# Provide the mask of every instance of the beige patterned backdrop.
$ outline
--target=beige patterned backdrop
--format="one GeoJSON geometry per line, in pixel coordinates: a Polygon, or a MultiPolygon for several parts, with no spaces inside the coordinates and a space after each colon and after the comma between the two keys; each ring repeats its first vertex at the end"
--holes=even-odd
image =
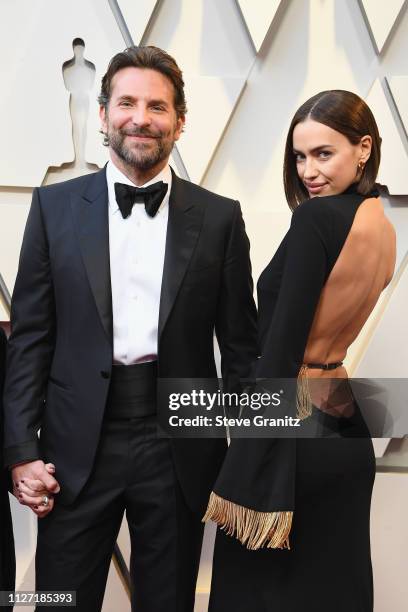
{"type": "MultiPolygon", "coordinates": [[[[101,145],[96,100],[101,77],[111,56],[131,43],[156,44],[173,54],[184,71],[189,109],[186,130],[173,155],[173,166],[179,174],[217,192],[240,199],[249,235],[255,280],[272,255],[287,228],[290,219],[281,181],[284,139],[292,113],[308,97],[324,89],[340,88],[353,90],[369,102],[378,121],[383,140],[383,159],[378,180],[384,187],[384,206],[397,231],[398,257],[396,275],[348,355],[347,366],[355,376],[407,377],[408,371],[408,270],[408,13],[406,0],[85,0],[0,0],[1,147],[0,182],[0,271],[10,293],[14,284],[22,235],[34,186],[56,182],[96,170],[106,162],[106,149],[101,145]]],[[[372,509],[372,547],[375,582],[375,612],[402,612],[407,609],[408,503],[408,440],[377,441],[378,469],[372,509]]],[[[33,560],[36,526],[30,512],[12,503],[18,559],[17,588],[33,588],[33,560]]],[[[198,586],[197,611],[207,610],[213,529],[207,530],[198,586]]],[[[130,611],[127,595],[112,564],[103,611],[130,611]]],[[[118,540],[126,558],[130,554],[125,523],[118,540]]],[[[0,305],[0,320],[8,320],[7,307],[0,305]]]]}

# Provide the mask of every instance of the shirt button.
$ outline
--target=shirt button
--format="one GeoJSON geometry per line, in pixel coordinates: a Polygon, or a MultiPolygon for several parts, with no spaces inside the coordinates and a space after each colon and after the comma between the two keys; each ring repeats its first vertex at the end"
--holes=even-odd
{"type": "Polygon", "coordinates": [[[110,377],[110,373],[108,371],[102,370],[100,373],[102,378],[107,379],[111,378],[110,377]]]}

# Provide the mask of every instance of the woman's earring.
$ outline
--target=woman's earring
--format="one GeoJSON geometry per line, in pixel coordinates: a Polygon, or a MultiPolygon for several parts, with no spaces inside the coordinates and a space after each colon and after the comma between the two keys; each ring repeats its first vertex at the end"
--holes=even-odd
{"type": "Polygon", "coordinates": [[[362,173],[364,169],[365,165],[365,163],[364,162],[360,160],[358,163],[357,170],[358,168],[358,173],[362,173]]]}

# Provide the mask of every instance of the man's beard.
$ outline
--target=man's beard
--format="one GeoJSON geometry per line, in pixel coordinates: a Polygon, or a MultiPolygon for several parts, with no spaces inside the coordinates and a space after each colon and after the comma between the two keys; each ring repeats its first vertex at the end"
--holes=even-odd
{"type": "Polygon", "coordinates": [[[136,130],[132,131],[112,130],[108,129],[108,137],[109,145],[116,154],[128,165],[143,171],[149,170],[154,167],[169,156],[173,147],[175,141],[170,138],[163,137],[163,133],[153,133],[147,130],[136,130]],[[152,136],[156,139],[152,143],[139,143],[133,142],[133,146],[127,145],[125,141],[127,135],[152,136]]]}

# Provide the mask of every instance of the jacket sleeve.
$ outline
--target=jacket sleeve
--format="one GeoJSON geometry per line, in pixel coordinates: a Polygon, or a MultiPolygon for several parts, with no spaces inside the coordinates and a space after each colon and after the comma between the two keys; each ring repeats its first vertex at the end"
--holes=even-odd
{"type": "Polygon", "coordinates": [[[229,391],[240,388],[240,379],[249,378],[251,371],[251,367],[258,356],[257,339],[257,316],[253,293],[253,285],[249,252],[249,241],[246,234],[240,206],[238,201],[234,208],[233,217],[223,265],[221,286],[216,318],[215,329],[221,353],[221,367],[224,384],[229,391]]]}
{"type": "Polygon", "coordinates": [[[54,349],[55,337],[55,305],[49,254],[49,249],[41,206],[39,190],[35,188],[23,239],[17,276],[12,298],[11,317],[11,334],[9,339],[4,396],[4,462],[7,467],[20,462],[38,459],[40,455],[38,436],[44,405],[44,393],[54,349]]]}

